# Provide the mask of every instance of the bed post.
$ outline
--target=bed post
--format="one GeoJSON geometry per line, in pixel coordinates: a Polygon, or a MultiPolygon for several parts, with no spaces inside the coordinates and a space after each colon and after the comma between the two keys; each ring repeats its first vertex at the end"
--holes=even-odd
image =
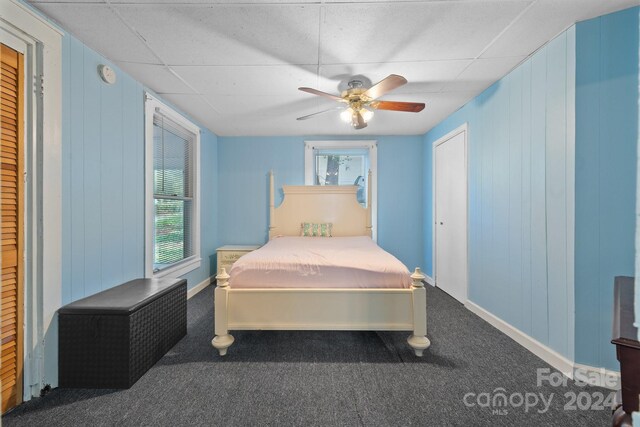
{"type": "Polygon", "coordinates": [[[228,347],[229,347],[233,344],[234,340],[233,336],[228,333],[227,325],[228,297],[229,288],[228,283],[230,276],[227,274],[226,269],[223,268],[220,274],[216,275],[217,285],[215,292],[215,297],[214,301],[215,305],[215,326],[214,324],[215,336],[210,344],[219,351],[220,356],[226,355],[228,347]]]}
{"type": "Polygon", "coordinates": [[[269,213],[270,211],[269,218],[269,239],[271,239],[273,231],[276,227],[275,220],[275,207],[274,194],[275,190],[274,187],[274,177],[273,170],[270,170],[269,174],[270,190],[269,213]]]}
{"type": "Polygon", "coordinates": [[[369,170],[367,180],[367,212],[366,227],[366,231],[369,237],[373,237],[372,232],[372,172],[373,171],[369,170]]]}
{"type": "Polygon", "coordinates": [[[427,329],[426,306],[426,290],[422,281],[426,278],[418,267],[411,276],[412,282],[413,316],[413,325],[414,323],[413,334],[407,340],[408,344],[414,349],[416,356],[421,357],[424,350],[430,346],[430,342],[426,336],[427,329]]]}

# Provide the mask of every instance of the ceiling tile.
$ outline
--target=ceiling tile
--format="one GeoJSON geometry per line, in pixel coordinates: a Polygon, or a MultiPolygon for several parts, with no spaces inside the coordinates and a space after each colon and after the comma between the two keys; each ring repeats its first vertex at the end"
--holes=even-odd
{"type": "Polygon", "coordinates": [[[302,6],[296,5],[220,5],[189,5],[178,6],[152,5],[154,6],[130,5],[115,6],[124,18],[129,23],[145,38],[152,49],[169,65],[255,65],[278,64],[317,64],[318,19],[319,9],[317,5],[302,6]],[[175,29],[185,29],[177,37],[175,29]]]}
{"type": "Polygon", "coordinates": [[[157,93],[173,93],[194,94],[194,90],[190,89],[187,85],[172,73],[166,66],[160,65],[141,64],[135,63],[119,62],[118,65],[125,71],[139,81],[144,82],[145,85],[157,93]]]}
{"type": "Polygon", "coordinates": [[[251,124],[245,127],[237,135],[257,136],[274,135],[292,136],[297,135],[357,135],[361,136],[372,135],[418,135],[424,127],[422,121],[398,116],[384,119],[374,116],[367,128],[360,130],[353,129],[349,124],[342,121],[337,112],[315,117],[315,118],[303,121],[290,120],[284,117],[258,116],[251,117],[251,124]]]}
{"type": "Polygon", "coordinates": [[[243,95],[245,100],[250,99],[245,96],[258,95],[283,95],[288,93],[295,95],[298,87],[306,85],[310,80],[315,82],[317,66],[274,65],[272,66],[171,66],[174,71],[193,86],[200,93],[223,95],[243,95]]]}
{"type": "Polygon", "coordinates": [[[30,0],[29,3],[81,3],[106,3],[106,0],[30,0]]]}
{"type": "Polygon", "coordinates": [[[251,117],[250,122],[247,126],[243,126],[241,131],[236,135],[257,136],[276,135],[280,136],[305,135],[312,135],[345,134],[350,130],[349,127],[341,126],[344,122],[340,122],[338,117],[326,116],[319,116],[313,120],[300,121],[294,120],[284,116],[260,116],[256,115],[251,117]]]}
{"type": "Polygon", "coordinates": [[[624,8],[639,5],[638,0],[621,0],[615,1],[589,0],[538,0],[481,55],[482,58],[529,55],[576,22],[624,8]]]}
{"type": "Polygon", "coordinates": [[[247,116],[259,115],[264,116],[285,116],[294,121],[298,117],[317,112],[338,105],[335,101],[327,100],[317,97],[305,96],[308,95],[298,91],[290,95],[275,95],[269,96],[255,95],[250,97],[229,95],[215,95],[211,94],[203,95],[206,100],[216,110],[227,116],[243,116],[246,122],[247,116]]]}
{"type": "MultiPolygon", "coordinates": [[[[241,3],[244,5],[277,4],[309,4],[318,3],[318,0],[254,0],[187,0],[189,1],[181,0],[108,0],[112,3],[116,4],[175,4],[177,5],[186,3],[193,4],[218,4],[222,5],[227,4],[236,4],[241,3]]],[[[46,0],[49,1],[65,1],[63,0],[46,0]]]]}
{"type": "Polygon", "coordinates": [[[392,0],[274,0],[191,0],[109,0],[110,7],[104,0],[39,0],[33,4],[82,41],[119,65],[124,70],[219,135],[358,135],[423,134],[506,74],[525,58],[574,22],[636,5],[638,0],[436,0],[432,1],[392,0]],[[300,85],[338,94],[352,76],[360,76],[368,86],[393,73],[405,76],[410,83],[381,98],[388,100],[426,102],[426,109],[418,114],[378,111],[367,128],[357,131],[340,121],[338,109],[301,122],[295,118],[331,108],[339,103],[298,91],[300,85]],[[189,85],[203,95],[192,94],[189,85]]]}
{"type": "Polygon", "coordinates": [[[217,109],[225,105],[224,116],[231,120],[241,115],[245,118],[240,135],[289,135],[312,134],[324,135],[343,134],[359,134],[363,135],[382,134],[400,134],[413,135],[423,133],[434,114],[441,119],[455,110],[461,100],[471,99],[471,94],[458,93],[446,98],[440,94],[405,94],[383,97],[388,100],[398,100],[410,102],[427,102],[427,108],[419,113],[408,113],[389,111],[376,111],[373,118],[366,129],[357,132],[339,118],[340,109],[332,109],[341,105],[321,98],[315,99],[299,99],[293,102],[287,97],[264,99],[258,96],[249,108],[231,97],[207,97],[208,101],[214,104],[217,109]],[[295,120],[299,117],[328,109],[332,110],[304,121],[295,120]],[[445,107],[445,112],[436,109],[445,107]]]}
{"type": "Polygon", "coordinates": [[[448,93],[444,92],[436,94],[428,94],[426,101],[427,105],[425,109],[427,118],[431,125],[425,129],[425,132],[433,126],[438,123],[470,101],[482,91],[477,90],[475,91],[451,92],[448,93]]]}
{"type": "Polygon", "coordinates": [[[382,4],[325,4],[321,42],[321,63],[326,64],[347,64],[369,62],[383,63],[388,62],[451,59],[474,59],[531,1],[505,1],[465,2],[445,1],[441,2],[382,4]]]}
{"type": "Polygon", "coordinates": [[[483,90],[499,79],[503,77],[527,57],[520,57],[495,58],[487,59],[480,59],[476,60],[458,76],[456,80],[446,85],[442,91],[446,92],[477,91],[483,90]]]}
{"type": "MultiPolygon", "coordinates": [[[[424,2],[422,3],[431,2],[442,2],[443,0],[334,0],[330,0],[330,3],[405,3],[413,1],[414,2],[424,2]]],[[[524,1],[522,0],[444,0],[444,1],[472,2],[485,2],[489,1],[494,2],[513,2],[524,1]]],[[[128,0],[131,1],[136,1],[134,0],[128,0]]]]}
{"type": "MultiPolygon", "coordinates": [[[[442,61],[400,62],[395,63],[322,65],[319,72],[323,82],[317,89],[331,93],[339,93],[348,88],[348,81],[355,78],[362,81],[364,87],[370,87],[391,74],[399,74],[408,80],[407,84],[395,90],[394,93],[416,93],[439,92],[445,84],[454,80],[472,61],[468,60],[444,60],[442,61]]],[[[314,79],[310,79],[307,85],[312,83],[314,79]]]]}
{"type": "Polygon", "coordinates": [[[162,98],[171,103],[184,112],[190,115],[194,119],[198,121],[200,125],[204,126],[216,133],[217,135],[221,135],[220,130],[226,130],[231,134],[239,130],[233,121],[222,120],[220,114],[213,108],[209,105],[201,95],[183,94],[163,94],[162,98]]]}
{"type": "Polygon", "coordinates": [[[101,4],[69,4],[39,3],[35,6],[60,23],[63,27],[90,47],[102,54],[112,61],[124,61],[148,63],[158,63],[157,59],[138,37],[132,32],[112,10],[109,6],[101,4]]]}

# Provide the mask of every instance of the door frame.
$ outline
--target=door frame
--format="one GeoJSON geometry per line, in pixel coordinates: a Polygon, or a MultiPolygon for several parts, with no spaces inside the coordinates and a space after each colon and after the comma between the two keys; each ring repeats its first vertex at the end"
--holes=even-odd
{"type": "Polygon", "coordinates": [[[469,179],[468,156],[468,122],[465,123],[434,141],[432,147],[432,231],[432,262],[433,286],[437,286],[437,254],[437,236],[436,205],[437,201],[436,188],[436,147],[459,135],[464,132],[464,167],[466,176],[465,183],[465,191],[466,207],[465,212],[466,234],[466,239],[465,292],[465,299],[464,303],[469,300],[469,205],[469,179]]]}
{"type": "Polygon", "coordinates": [[[26,401],[35,396],[48,384],[54,387],[58,385],[57,360],[57,325],[56,312],[61,304],[62,268],[61,264],[62,236],[61,226],[62,168],[61,144],[62,140],[62,39],[64,33],[28,6],[16,0],[10,0],[3,3],[0,24],[5,40],[11,39],[23,42],[25,47],[24,57],[26,73],[25,80],[24,144],[25,156],[25,224],[24,272],[24,335],[22,400],[26,401]]]}

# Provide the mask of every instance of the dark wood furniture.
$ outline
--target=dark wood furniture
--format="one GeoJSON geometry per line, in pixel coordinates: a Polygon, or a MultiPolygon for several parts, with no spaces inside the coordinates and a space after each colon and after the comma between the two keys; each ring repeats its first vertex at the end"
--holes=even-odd
{"type": "Polygon", "coordinates": [[[187,333],[186,304],[187,281],[183,279],[137,279],[74,302],[59,309],[59,386],[70,388],[129,388],[187,333]]]}
{"type": "Polygon", "coordinates": [[[632,426],[631,413],[639,411],[640,379],[640,343],[638,339],[638,330],[634,325],[635,316],[634,311],[634,277],[616,277],[614,287],[614,304],[613,337],[612,343],[616,345],[617,355],[620,364],[621,380],[621,404],[614,412],[612,426],[632,426]]]}

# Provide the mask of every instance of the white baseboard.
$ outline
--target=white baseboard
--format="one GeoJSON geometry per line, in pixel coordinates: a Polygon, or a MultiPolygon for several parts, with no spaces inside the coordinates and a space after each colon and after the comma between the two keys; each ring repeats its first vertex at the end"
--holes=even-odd
{"type": "Polygon", "coordinates": [[[212,281],[214,278],[214,276],[211,276],[192,288],[188,290],[187,295],[187,299],[191,298],[198,293],[208,286],[212,281]]]}
{"type": "Polygon", "coordinates": [[[433,286],[435,286],[435,280],[431,277],[427,275],[425,275],[425,282],[430,285],[433,286]]]}
{"type": "Polygon", "coordinates": [[[466,301],[465,307],[502,332],[553,367],[562,373],[573,378],[573,362],[550,348],[539,342],[523,332],[470,301],[466,301]]]}
{"type": "Polygon", "coordinates": [[[496,328],[538,357],[566,376],[572,379],[593,385],[610,389],[615,390],[620,389],[620,374],[614,371],[575,363],[567,358],[499,318],[471,301],[466,301],[465,307],[496,328]]]}

